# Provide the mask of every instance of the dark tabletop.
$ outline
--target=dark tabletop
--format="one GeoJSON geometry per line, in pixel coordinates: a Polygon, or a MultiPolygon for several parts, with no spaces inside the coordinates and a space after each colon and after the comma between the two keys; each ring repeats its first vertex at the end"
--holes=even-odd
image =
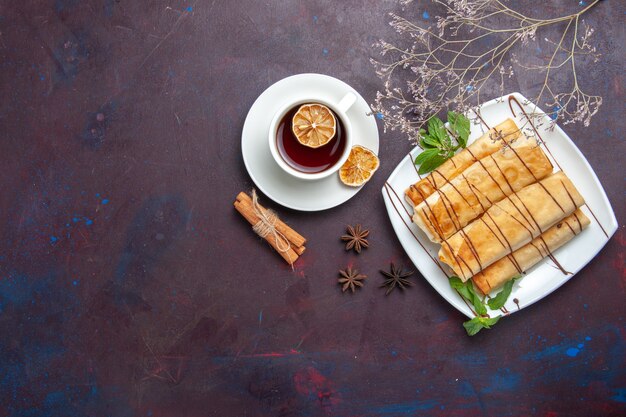
{"type": "MultiPolygon", "coordinates": [[[[189,1],[66,0],[0,1],[0,158],[4,172],[0,178],[0,415],[17,416],[477,416],[617,416],[626,414],[625,335],[626,235],[622,226],[598,256],[573,279],[549,297],[472,338],[465,335],[462,316],[419,276],[410,290],[385,297],[378,270],[394,263],[411,266],[390,225],[380,193],[384,181],[412,145],[400,134],[380,131],[381,169],[356,197],[339,207],[320,213],[299,213],[275,205],[263,194],[260,199],[309,239],[308,249],[293,272],[250,228],[231,206],[237,192],[254,187],[241,158],[241,131],[247,111],[261,91],[286,76],[306,72],[326,73],[350,84],[371,103],[381,84],[369,62],[376,39],[394,36],[386,13],[403,11],[398,2],[374,0],[308,1],[207,0],[189,1]],[[371,247],[358,256],[345,252],[338,237],[354,222],[371,229],[371,247]],[[357,294],[342,294],[336,283],[338,269],[351,264],[370,276],[357,294]]],[[[586,88],[605,99],[590,128],[570,124],[565,128],[591,163],[610,199],[620,224],[626,222],[624,176],[624,3],[605,0],[589,15],[602,60],[579,75],[586,88]]],[[[519,70],[510,88],[524,93],[537,86],[538,80],[519,70]]],[[[579,7],[575,0],[547,2],[546,13],[557,15],[579,7]]],[[[425,20],[439,13],[429,2],[414,2],[410,8],[425,20]]]]}

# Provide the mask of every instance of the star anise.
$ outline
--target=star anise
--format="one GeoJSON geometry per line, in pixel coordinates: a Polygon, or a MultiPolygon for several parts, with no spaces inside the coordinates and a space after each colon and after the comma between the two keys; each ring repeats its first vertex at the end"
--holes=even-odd
{"type": "Polygon", "coordinates": [[[363,274],[359,274],[357,269],[348,268],[339,271],[339,276],[338,282],[342,287],[342,293],[349,289],[354,293],[356,288],[364,286],[362,281],[368,276],[363,274]]]}
{"type": "Polygon", "coordinates": [[[353,248],[356,253],[360,253],[362,248],[368,248],[369,246],[368,240],[366,239],[369,234],[369,230],[366,229],[362,229],[360,224],[355,225],[347,227],[347,234],[341,236],[341,240],[347,242],[345,248],[348,251],[353,248]]]}
{"type": "Polygon", "coordinates": [[[391,262],[390,267],[390,272],[380,270],[381,273],[386,277],[384,282],[379,288],[387,287],[386,295],[390,294],[397,286],[400,290],[404,290],[408,287],[413,286],[413,283],[406,278],[414,274],[414,271],[409,271],[405,272],[402,268],[396,268],[395,264],[391,262]]]}

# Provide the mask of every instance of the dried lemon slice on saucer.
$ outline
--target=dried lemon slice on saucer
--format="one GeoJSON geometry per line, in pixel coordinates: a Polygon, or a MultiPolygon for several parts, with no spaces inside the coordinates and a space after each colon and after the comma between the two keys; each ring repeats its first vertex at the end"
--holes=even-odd
{"type": "Polygon", "coordinates": [[[352,146],[352,148],[349,156],[347,160],[342,166],[339,171],[339,175],[342,182],[346,185],[354,187],[359,187],[367,182],[378,168],[380,164],[379,160],[375,153],[369,149],[359,145],[352,146]]]}
{"type": "Polygon", "coordinates": [[[303,145],[313,148],[318,148],[328,143],[335,136],[336,130],[336,120],[334,115],[328,107],[320,104],[303,104],[298,110],[293,117],[292,124],[292,131],[298,141],[303,145]]]}

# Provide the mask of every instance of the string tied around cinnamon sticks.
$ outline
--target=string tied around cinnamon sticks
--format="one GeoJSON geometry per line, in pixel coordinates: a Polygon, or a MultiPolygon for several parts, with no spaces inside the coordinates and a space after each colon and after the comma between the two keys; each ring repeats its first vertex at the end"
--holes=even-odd
{"type": "Polygon", "coordinates": [[[234,206],[237,210],[253,227],[254,232],[263,239],[268,242],[285,261],[293,267],[294,263],[305,250],[306,239],[282,221],[274,211],[264,208],[258,201],[258,197],[255,190],[252,190],[251,196],[244,192],[240,192],[237,196],[234,206]]]}
{"type": "Polygon", "coordinates": [[[256,215],[259,217],[259,221],[253,225],[254,232],[262,238],[267,238],[267,236],[272,235],[277,244],[277,250],[284,253],[291,249],[291,245],[286,236],[281,233],[276,229],[276,225],[278,218],[275,212],[270,209],[266,209],[262,210],[258,202],[258,197],[254,188],[252,191],[252,206],[256,215]]]}

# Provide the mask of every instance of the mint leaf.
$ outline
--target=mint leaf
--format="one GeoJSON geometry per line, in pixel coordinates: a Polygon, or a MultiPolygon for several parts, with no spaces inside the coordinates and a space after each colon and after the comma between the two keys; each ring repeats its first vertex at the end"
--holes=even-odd
{"type": "Polygon", "coordinates": [[[479,317],[479,319],[485,328],[489,329],[498,322],[501,317],[500,315],[497,316],[492,318],[486,317],[479,317]]]}
{"type": "Polygon", "coordinates": [[[469,137],[470,131],[470,121],[465,115],[461,114],[451,111],[449,111],[447,115],[450,128],[457,136],[457,140],[460,146],[464,148],[467,146],[467,141],[469,137]]]}
{"type": "Polygon", "coordinates": [[[445,162],[447,158],[439,155],[439,149],[428,149],[431,150],[436,150],[437,154],[429,159],[428,159],[421,164],[418,171],[420,175],[425,174],[435,169],[441,165],[445,162]]]}
{"type": "Polygon", "coordinates": [[[462,147],[466,147],[470,124],[469,121],[464,115],[453,112],[448,112],[448,118],[452,129],[458,137],[457,141],[459,145],[454,145],[452,140],[442,120],[435,116],[428,120],[427,124],[428,130],[420,129],[419,134],[419,143],[424,151],[416,157],[415,164],[420,166],[418,173],[421,175],[426,174],[440,166],[448,159],[454,156],[455,151],[462,147]]]}
{"type": "Polygon", "coordinates": [[[421,148],[425,150],[426,149],[432,149],[437,147],[435,146],[434,146],[423,138],[421,138],[419,143],[421,148]]]}
{"type": "Polygon", "coordinates": [[[467,281],[467,286],[469,293],[470,291],[471,296],[470,300],[473,305],[475,310],[478,315],[483,315],[487,314],[486,306],[485,305],[482,299],[476,293],[474,289],[473,284],[469,281],[467,281]]]}
{"type": "Polygon", "coordinates": [[[435,116],[430,119],[427,124],[428,128],[428,134],[437,140],[441,143],[443,143],[450,140],[448,134],[442,121],[442,120],[435,116]]]}
{"type": "Polygon", "coordinates": [[[453,275],[449,277],[449,282],[451,287],[455,289],[460,289],[461,287],[465,287],[465,283],[458,277],[453,275]]]}
{"type": "Polygon", "coordinates": [[[425,143],[429,148],[438,148],[442,145],[441,144],[437,139],[429,135],[423,135],[422,140],[421,142],[425,143]]]}
{"type": "Polygon", "coordinates": [[[512,291],[513,286],[516,281],[522,277],[518,275],[507,282],[505,284],[502,291],[501,291],[493,298],[488,300],[488,306],[493,310],[501,308],[506,302],[512,291]]]}
{"type": "Polygon", "coordinates": [[[487,313],[487,311],[483,301],[480,297],[476,292],[471,281],[462,282],[462,280],[455,276],[451,276],[449,280],[451,287],[457,290],[462,297],[463,297],[473,305],[475,310],[478,315],[483,315],[487,313]]]}
{"type": "Polygon", "coordinates": [[[481,317],[475,317],[472,319],[463,323],[464,328],[469,336],[473,336],[477,333],[484,328],[489,329],[498,322],[501,317],[502,316],[498,316],[493,318],[481,317]]]}
{"type": "Polygon", "coordinates": [[[426,149],[419,154],[415,159],[415,163],[416,165],[420,165],[439,154],[439,150],[435,148],[428,148],[430,149],[426,149]]]}
{"type": "Polygon", "coordinates": [[[451,276],[449,279],[450,286],[454,289],[458,291],[461,296],[472,303],[478,316],[470,320],[463,323],[464,328],[469,336],[472,336],[478,333],[481,329],[486,328],[488,329],[497,323],[501,316],[493,317],[495,318],[486,317],[482,317],[482,315],[486,315],[486,308],[484,302],[476,292],[471,281],[463,282],[458,276],[451,276]]]}
{"type": "Polygon", "coordinates": [[[458,291],[461,295],[463,297],[469,300],[470,300],[471,296],[471,295],[467,287],[466,283],[462,282],[461,278],[454,276],[449,277],[449,282],[452,288],[458,291]]]}
{"type": "Polygon", "coordinates": [[[476,317],[472,319],[463,323],[463,326],[469,336],[473,336],[483,329],[483,326],[478,319],[480,317],[476,317]]]}

